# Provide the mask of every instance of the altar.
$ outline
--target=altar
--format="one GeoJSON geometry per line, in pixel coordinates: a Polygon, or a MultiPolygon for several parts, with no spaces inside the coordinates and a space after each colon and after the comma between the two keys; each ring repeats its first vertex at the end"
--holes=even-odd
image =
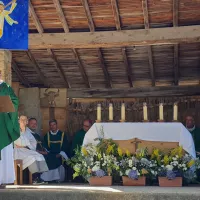
{"type": "Polygon", "coordinates": [[[176,143],[180,146],[182,146],[185,151],[195,158],[196,156],[194,144],[193,139],[189,131],[184,127],[182,123],[176,123],[172,122],[174,123],[95,123],[86,134],[83,142],[83,146],[84,146],[90,143],[95,144],[99,143],[98,142],[95,138],[100,138],[104,137],[106,139],[112,139],[116,141],[121,140],[126,140],[137,139],[154,142],[169,142],[176,143]]]}

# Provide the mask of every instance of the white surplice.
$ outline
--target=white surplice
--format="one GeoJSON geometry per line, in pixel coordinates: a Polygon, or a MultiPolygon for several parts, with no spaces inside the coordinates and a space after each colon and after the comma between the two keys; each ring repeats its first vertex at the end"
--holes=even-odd
{"type": "Polygon", "coordinates": [[[25,148],[19,148],[15,147],[14,150],[14,158],[15,160],[19,159],[22,160],[23,164],[23,170],[27,168],[28,167],[30,172],[33,173],[39,172],[38,173],[49,171],[45,160],[43,155],[36,152],[36,147],[37,143],[34,137],[31,133],[30,129],[26,128],[26,131],[23,133],[21,133],[20,138],[14,142],[15,145],[23,147],[25,146],[29,147],[29,149],[25,148]]]}
{"type": "Polygon", "coordinates": [[[0,153],[1,153],[0,168],[0,185],[3,184],[10,184],[14,183],[15,177],[14,165],[13,152],[13,144],[11,144],[2,149],[0,153]]]}

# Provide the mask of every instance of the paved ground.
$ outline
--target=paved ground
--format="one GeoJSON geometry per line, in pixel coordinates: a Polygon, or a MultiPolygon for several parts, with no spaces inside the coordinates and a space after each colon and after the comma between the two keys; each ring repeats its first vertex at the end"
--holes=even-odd
{"type": "Polygon", "coordinates": [[[200,200],[200,187],[190,187],[172,188],[150,187],[126,187],[122,186],[102,187],[93,187],[86,185],[44,185],[42,186],[7,186],[6,189],[0,190],[0,200],[44,200],[105,200],[139,200],[179,200],[177,199],[184,200],[200,200]]]}

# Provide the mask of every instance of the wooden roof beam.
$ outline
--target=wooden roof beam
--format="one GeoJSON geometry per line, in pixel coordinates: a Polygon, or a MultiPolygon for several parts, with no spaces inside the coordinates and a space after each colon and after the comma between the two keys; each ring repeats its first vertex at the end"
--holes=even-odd
{"type": "Polygon", "coordinates": [[[126,52],[126,48],[122,48],[122,54],[124,62],[124,66],[125,64],[127,74],[130,87],[133,87],[132,72],[130,65],[129,65],[127,56],[126,52]]]}
{"type": "Polygon", "coordinates": [[[98,49],[98,59],[99,57],[101,67],[103,71],[106,82],[106,87],[111,88],[112,88],[111,78],[110,77],[108,70],[105,64],[104,59],[102,54],[101,49],[98,49]]]}
{"type": "Polygon", "coordinates": [[[88,89],[84,88],[77,89],[73,88],[68,89],[68,97],[71,98],[123,98],[127,97],[134,98],[138,98],[143,97],[141,98],[152,97],[158,97],[179,96],[185,96],[200,95],[200,85],[195,85],[193,86],[175,86],[145,87],[122,88],[117,88],[119,89],[113,88],[92,88],[88,89]]]}
{"type": "MultiPolygon", "coordinates": [[[[178,44],[174,44],[174,84],[177,85],[178,85],[179,81],[179,46],[178,44]]],[[[178,22],[179,14],[178,16],[179,4],[179,0],[173,0],[173,26],[176,27],[178,26],[178,22]]]]}
{"type": "Polygon", "coordinates": [[[59,0],[53,0],[57,13],[62,24],[63,28],[65,32],[69,32],[69,27],[65,16],[63,11],[59,0]]]}
{"type": "MultiPolygon", "coordinates": [[[[152,86],[155,86],[155,73],[153,61],[152,48],[153,47],[149,46],[147,48],[148,52],[148,56],[149,64],[150,71],[152,82],[152,86]]],[[[143,13],[144,19],[144,23],[145,29],[149,29],[150,28],[149,21],[148,3],[148,1],[146,0],[142,0],[143,13]]]]}
{"type": "Polygon", "coordinates": [[[22,73],[14,59],[12,59],[12,69],[14,70],[18,77],[21,83],[27,87],[31,87],[28,81],[22,74],[22,73]]]}
{"type": "Polygon", "coordinates": [[[111,0],[111,2],[113,13],[115,20],[116,28],[117,30],[121,30],[121,25],[119,12],[117,0],[111,0]]]}
{"type": "Polygon", "coordinates": [[[77,51],[76,49],[72,49],[75,59],[77,63],[83,79],[85,83],[88,88],[91,88],[91,86],[89,82],[89,80],[85,71],[84,66],[83,66],[77,51]]]}
{"type": "Polygon", "coordinates": [[[49,86],[49,85],[46,80],[46,79],[42,73],[39,66],[36,61],[34,57],[30,51],[27,51],[26,53],[28,57],[32,63],[35,70],[39,76],[41,81],[42,81],[45,86],[49,86]]]}
{"type": "Polygon", "coordinates": [[[39,49],[56,48],[60,49],[65,48],[99,48],[106,47],[104,48],[113,47],[135,46],[156,45],[170,44],[185,43],[195,43],[200,42],[200,38],[199,34],[200,30],[200,25],[194,26],[169,27],[165,28],[154,28],[146,30],[134,30],[112,31],[93,32],[69,33],[55,33],[33,34],[29,34],[29,49],[39,49]]]}
{"type": "Polygon", "coordinates": [[[29,0],[29,11],[33,19],[35,25],[37,29],[40,34],[44,32],[44,30],[36,14],[33,6],[31,2],[31,0],[29,0]]]}
{"type": "Polygon", "coordinates": [[[61,78],[65,84],[67,88],[70,88],[70,85],[65,75],[64,74],[64,73],[61,66],[60,65],[53,51],[54,50],[48,49],[47,50],[48,54],[50,55],[54,62],[56,68],[61,78]]]}
{"type": "Polygon", "coordinates": [[[94,32],[95,30],[95,28],[91,13],[88,3],[88,0],[82,0],[82,4],[84,8],[86,16],[88,21],[88,25],[91,32],[94,32]]]}

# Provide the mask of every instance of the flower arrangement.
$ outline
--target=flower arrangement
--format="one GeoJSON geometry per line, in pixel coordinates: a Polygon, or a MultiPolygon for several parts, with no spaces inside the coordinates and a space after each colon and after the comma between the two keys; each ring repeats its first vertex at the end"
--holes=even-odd
{"type": "Polygon", "coordinates": [[[111,154],[112,153],[107,154],[101,151],[97,146],[91,144],[81,148],[83,149],[81,151],[81,152],[77,149],[75,153],[75,156],[67,163],[73,166],[74,171],[73,178],[80,176],[84,177],[88,181],[90,177],[94,176],[98,177],[111,176],[114,169],[116,160],[115,156],[111,154]]]}
{"type": "Polygon", "coordinates": [[[126,176],[130,178],[130,179],[137,180],[140,176],[144,176],[149,173],[149,165],[150,163],[148,159],[147,158],[147,152],[145,149],[141,149],[137,151],[136,155],[131,155],[129,151],[125,151],[127,152],[124,154],[123,154],[121,149],[118,146],[118,153],[116,165],[116,170],[119,172],[120,176],[126,176]]]}

